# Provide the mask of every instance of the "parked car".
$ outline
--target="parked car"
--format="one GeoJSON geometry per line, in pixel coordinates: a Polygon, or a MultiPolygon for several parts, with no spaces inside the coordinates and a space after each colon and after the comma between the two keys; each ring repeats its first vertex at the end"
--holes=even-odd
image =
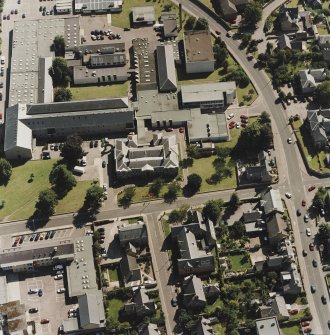
{"type": "Polygon", "coordinates": [[[302,252],[302,253],[305,258],[307,256],[307,252],[304,248],[302,252]]]}
{"type": "Polygon", "coordinates": [[[311,292],[314,293],[316,292],[316,286],[312,285],[311,286],[311,292]]]}
{"type": "Polygon", "coordinates": [[[296,211],[298,216],[302,215],[301,214],[301,209],[297,209],[297,211],[296,211]]]}
{"type": "Polygon", "coordinates": [[[57,293],[63,293],[67,290],[64,288],[59,288],[58,290],[57,288],[57,293]]]}
{"type": "Polygon", "coordinates": [[[41,319],[40,323],[42,324],[46,324],[50,322],[49,319],[41,319]]]}
{"type": "Polygon", "coordinates": [[[36,308],[31,308],[29,309],[29,313],[37,313],[38,312],[38,308],[34,307],[36,308]]]}
{"type": "Polygon", "coordinates": [[[106,166],[106,161],[102,161],[102,168],[105,168],[106,166]]]}
{"type": "Polygon", "coordinates": [[[217,30],[215,30],[215,32],[217,35],[221,35],[221,32],[217,30]]]}
{"type": "Polygon", "coordinates": [[[321,208],[320,211],[320,215],[323,216],[325,215],[325,211],[324,208],[321,208]]]}
{"type": "Polygon", "coordinates": [[[106,230],[102,227],[101,227],[97,229],[97,231],[102,232],[104,232],[106,230]]]}
{"type": "Polygon", "coordinates": [[[51,231],[50,235],[50,239],[52,239],[54,236],[56,232],[57,231],[52,230],[54,231],[51,231]]]}
{"type": "Polygon", "coordinates": [[[321,300],[323,304],[327,304],[327,300],[325,296],[323,294],[321,297],[321,300]]]}
{"type": "Polygon", "coordinates": [[[54,278],[56,280],[58,280],[63,279],[63,275],[61,274],[57,274],[59,275],[55,275],[54,278]]]}
{"type": "Polygon", "coordinates": [[[304,333],[309,333],[313,330],[310,328],[305,328],[304,331],[304,333]]]}
{"type": "Polygon", "coordinates": [[[314,258],[312,262],[313,266],[313,267],[317,267],[318,264],[316,260],[314,258]]]}
{"type": "Polygon", "coordinates": [[[292,194],[288,192],[286,192],[285,195],[289,200],[292,196],[292,194]]]}
{"type": "Polygon", "coordinates": [[[172,306],[175,307],[177,306],[177,299],[176,298],[172,298],[171,301],[172,306]]]}
{"type": "Polygon", "coordinates": [[[94,143],[94,148],[98,147],[98,140],[95,140],[94,143]]]}
{"type": "Polygon", "coordinates": [[[248,119],[248,116],[244,114],[243,114],[239,116],[241,117],[239,118],[244,119],[248,119]]]}
{"type": "MultiPolygon", "coordinates": [[[[304,221],[306,224],[309,220],[309,216],[310,215],[306,214],[304,216],[304,221]]],[[[309,229],[309,228],[308,227],[308,229],[309,229]]]]}
{"type": "Polygon", "coordinates": [[[180,133],[184,133],[184,128],[182,127],[180,127],[179,130],[180,133]]]}
{"type": "Polygon", "coordinates": [[[292,139],[290,138],[287,139],[288,144],[291,144],[292,143],[292,139]]]}
{"type": "Polygon", "coordinates": [[[38,293],[38,289],[34,289],[30,288],[28,291],[28,294],[33,294],[38,293]]]}
{"type": "Polygon", "coordinates": [[[38,295],[39,297],[43,296],[43,292],[42,289],[39,289],[38,291],[38,295]]]}
{"type": "Polygon", "coordinates": [[[314,243],[310,243],[309,246],[310,251],[314,251],[314,243]]]}
{"type": "Polygon", "coordinates": [[[304,200],[302,200],[302,206],[306,206],[306,201],[304,200]]]}
{"type": "MultiPolygon", "coordinates": [[[[103,190],[107,190],[107,185],[105,184],[103,184],[103,190]]],[[[103,229],[103,231],[104,231],[104,230],[103,229]]]]}
{"type": "Polygon", "coordinates": [[[310,228],[306,228],[306,234],[307,236],[311,236],[311,229],[310,228]]]}
{"type": "Polygon", "coordinates": [[[56,264],[53,268],[54,271],[61,270],[63,270],[63,265],[59,264],[57,266],[56,264]]]}
{"type": "Polygon", "coordinates": [[[315,185],[310,185],[308,188],[309,193],[310,192],[314,190],[316,188],[315,185]]]}
{"type": "Polygon", "coordinates": [[[299,310],[297,309],[292,309],[290,312],[291,315],[295,315],[298,314],[299,310]]]}
{"type": "Polygon", "coordinates": [[[232,113],[227,116],[227,120],[229,120],[233,118],[234,117],[234,113],[232,113]]]}
{"type": "Polygon", "coordinates": [[[90,141],[89,146],[91,148],[93,148],[93,141],[90,141]]]}
{"type": "Polygon", "coordinates": [[[167,132],[171,132],[175,129],[171,128],[166,128],[165,131],[167,132]]]}

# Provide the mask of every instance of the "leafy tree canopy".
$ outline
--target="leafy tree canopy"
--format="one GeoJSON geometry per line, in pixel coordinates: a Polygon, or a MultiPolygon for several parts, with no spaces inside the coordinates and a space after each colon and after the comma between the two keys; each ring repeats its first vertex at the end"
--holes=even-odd
{"type": "Polygon", "coordinates": [[[57,194],[61,197],[63,197],[77,184],[76,180],[71,171],[70,172],[64,164],[59,164],[61,165],[56,165],[52,170],[49,177],[50,182],[54,185],[54,189],[57,194]]]}
{"type": "Polygon", "coordinates": [[[81,146],[82,144],[82,138],[76,135],[69,135],[64,143],[62,150],[62,155],[68,162],[73,164],[76,163],[78,159],[82,158],[83,154],[83,150],[81,146]]]}
{"type": "Polygon", "coordinates": [[[44,217],[48,217],[54,214],[55,212],[55,208],[58,203],[58,201],[56,193],[51,189],[47,189],[40,192],[39,195],[37,202],[35,206],[38,213],[44,217]]]}
{"type": "Polygon", "coordinates": [[[60,88],[55,90],[54,97],[54,101],[57,102],[71,101],[72,99],[72,94],[70,90],[70,89],[62,87],[60,88]]]}
{"type": "Polygon", "coordinates": [[[6,159],[2,158],[0,158],[0,185],[4,184],[5,185],[7,184],[11,176],[12,172],[12,167],[10,163],[6,159]]]}

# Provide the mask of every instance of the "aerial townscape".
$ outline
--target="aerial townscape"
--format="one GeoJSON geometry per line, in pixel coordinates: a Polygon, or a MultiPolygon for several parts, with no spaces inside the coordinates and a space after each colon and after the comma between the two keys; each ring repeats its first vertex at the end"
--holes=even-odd
{"type": "Polygon", "coordinates": [[[0,335],[111,335],[330,335],[330,0],[0,0],[0,335]]]}

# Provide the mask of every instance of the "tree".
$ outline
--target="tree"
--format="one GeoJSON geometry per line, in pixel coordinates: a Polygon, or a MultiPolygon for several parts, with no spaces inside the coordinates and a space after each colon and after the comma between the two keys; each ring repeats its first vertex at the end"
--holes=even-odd
{"type": "Polygon", "coordinates": [[[64,164],[59,164],[61,165],[56,165],[52,170],[49,176],[50,184],[54,185],[54,189],[57,194],[61,197],[63,197],[77,184],[76,180],[71,171],[70,172],[64,164]]]}
{"type": "Polygon", "coordinates": [[[180,189],[180,185],[176,182],[173,182],[168,185],[168,190],[164,195],[164,200],[167,202],[172,202],[176,200],[177,196],[178,193],[180,189]]]}
{"type": "Polygon", "coordinates": [[[325,206],[325,201],[327,193],[327,191],[324,187],[320,187],[315,194],[314,198],[313,199],[313,204],[316,208],[320,210],[324,208],[325,206]]]}
{"type": "Polygon", "coordinates": [[[72,94],[70,90],[70,89],[62,87],[60,88],[55,90],[54,97],[54,101],[57,102],[71,101],[72,99],[72,94]]]}
{"type": "Polygon", "coordinates": [[[216,147],[215,149],[215,153],[219,158],[223,158],[223,159],[229,156],[231,152],[231,148],[227,147],[216,147]]]}
{"type": "Polygon", "coordinates": [[[12,172],[12,167],[10,163],[4,158],[0,158],[0,185],[6,185],[8,182],[11,176],[12,172]]]}
{"type": "Polygon", "coordinates": [[[209,28],[209,24],[207,20],[204,18],[198,18],[198,20],[196,21],[194,29],[197,30],[207,30],[209,28]]]}
{"type": "Polygon", "coordinates": [[[229,201],[229,206],[232,210],[236,210],[239,206],[240,204],[240,200],[238,195],[235,191],[231,196],[230,200],[229,201]]]}
{"type": "Polygon", "coordinates": [[[199,175],[194,173],[188,176],[187,181],[188,181],[187,186],[192,193],[194,193],[198,192],[200,188],[202,183],[202,179],[199,175]]]}
{"type": "Polygon", "coordinates": [[[40,192],[39,195],[37,202],[35,206],[38,213],[39,214],[44,217],[48,217],[54,214],[55,212],[55,208],[58,203],[57,195],[54,191],[50,189],[47,189],[40,192]]]}
{"type": "Polygon", "coordinates": [[[330,107],[330,98],[329,100],[330,92],[330,80],[328,80],[323,82],[319,85],[318,85],[315,91],[315,96],[317,100],[322,106],[323,107],[330,107]]]}
{"type": "Polygon", "coordinates": [[[92,211],[97,211],[101,206],[104,199],[104,189],[96,184],[93,184],[92,186],[87,189],[85,199],[85,207],[91,210],[92,211]]]}
{"type": "Polygon", "coordinates": [[[278,94],[279,98],[282,100],[284,100],[286,96],[284,92],[281,90],[280,91],[278,94]]]}
{"type": "Polygon", "coordinates": [[[262,124],[270,124],[271,122],[270,115],[265,111],[264,110],[258,118],[258,122],[262,124]]]}
{"type": "Polygon", "coordinates": [[[235,221],[233,225],[229,227],[229,234],[232,239],[237,240],[242,239],[246,234],[245,228],[245,224],[241,221],[235,221]]]}
{"type": "Polygon", "coordinates": [[[248,45],[251,40],[252,36],[250,33],[243,33],[241,37],[242,43],[242,47],[244,48],[248,45]]]}
{"type": "Polygon", "coordinates": [[[58,35],[56,36],[55,36],[53,44],[55,55],[57,57],[64,57],[65,51],[65,41],[63,36],[58,35]]]}
{"type": "Polygon", "coordinates": [[[205,205],[203,209],[202,213],[204,217],[209,219],[216,225],[220,217],[220,216],[222,209],[223,203],[222,199],[217,199],[219,200],[209,200],[205,205]]]}
{"type": "Polygon", "coordinates": [[[121,199],[120,200],[120,204],[125,207],[128,207],[131,203],[135,194],[135,187],[131,186],[129,187],[127,187],[124,189],[124,193],[121,199]]]}
{"type": "Polygon", "coordinates": [[[161,189],[163,185],[163,180],[160,178],[156,178],[149,187],[149,194],[151,194],[157,197],[158,197],[161,189]]]}
{"type": "Polygon", "coordinates": [[[246,87],[250,82],[249,78],[244,71],[240,68],[235,68],[231,73],[230,72],[226,78],[229,80],[234,80],[239,87],[242,88],[246,87]]]}
{"type": "Polygon", "coordinates": [[[226,48],[219,45],[220,44],[215,44],[213,48],[214,55],[216,62],[218,66],[222,66],[226,60],[228,56],[228,52],[226,48]]]}
{"type": "Polygon", "coordinates": [[[70,163],[74,164],[76,163],[78,159],[82,158],[83,154],[83,150],[81,146],[83,141],[82,142],[82,138],[76,135],[69,135],[64,143],[61,153],[65,160],[66,160],[70,163]]]}
{"type": "Polygon", "coordinates": [[[193,16],[189,16],[185,23],[185,27],[184,25],[185,30],[193,30],[195,26],[196,20],[197,19],[193,16]]]}
{"type": "Polygon", "coordinates": [[[320,238],[323,240],[328,240],[326,239],[330,238],[330,225],[327,223],[323,223],[319,225],[318,233],[320,238]]]}
{"type": "Polygon", "coordinates": [[[255,26],[261,19],[262,15],[262,7],[260,3],[255,1],[251,2],[249,2],[246,6],[244,12],[244,20],[247,25],[255,26]]]}
{"type": "Polygon", "coordinates": [[[189,144],[191,145],[188,145],[186,149],[187,155],[190,158],[198,158],[199,156],[197,146],[193,144],[189,144]]]}
{"type": "Polygon", "coordinates": [[[50,74],[53,80],[53,86],[56,87],[67,87],[68,84],[70,80],[69,70],[65,59],[61,57],[57,57],[53,60],[52,67],[50,70],[50,74]]]}
{"type": "Polygon", "coordinates": [[[185,220],[189,206],[187,205],[181,205],[180,208],[172,210],[169,214],[168,221],[171,223],[179,222],[183,222],[185,220]]]}

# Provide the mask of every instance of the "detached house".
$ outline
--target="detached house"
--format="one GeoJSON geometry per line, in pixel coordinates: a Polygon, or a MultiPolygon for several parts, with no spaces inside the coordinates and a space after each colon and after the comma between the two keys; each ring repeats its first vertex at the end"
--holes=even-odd
{"type": "Polygon", "coordinates": [[[258,155],[258,163],[255,165],[245,167],[243,174],[245,177],[247,181],[255,183],[271,183],[273,178],[272,169],[272,163],[268,156],[267,152],[263,151],[261,151],[258,155]]]}
{"type": "Polygon", "coordinates": [[[194,325],[194,326],[191,330],[190,334],[193,335],[209,335],[213,334],[213,328],[212,328],[210,320],[203,317],[194,325]]]}
{"type": "Polygon", "coordinates": [[[299,77],[302,93],[306,94],[314,92],[319,83],[325,80],[326,78],[326,69],[322,68],[318,69],[311,69],[307,70],[307,69],[299,71],[299,77]]]}
{"type": "Polygon", "coordinates": [[[229,21],[233,21],[236,19],[239,12],[244,10],[245,6],[249,3],[249,0],[219,0],[218,2],[220,9],[221,12],[225,20],[229,21]]]}
{"type": "Polygon", "coordinates": [[[155,301],[150,300],[148,295],[146,289],[139,287],[134,291],[133,300],[132,298],[133,301],[124,305],[123,313],[126,315],[134,315],[137,317],[143,317],[153,315],[156,311],[156,306],[154,302],[155,301]]]}
{"type": "Polygon", "coordinates": [[[330,61],[330,34],[326,35],[319,35],[318,39],[318,43],[321,50],[321,52],[325,61],[329,63],[330,61]]]}
{"type": "Polygon", "coordinates": [[[307,117],[305,121],[306,126],[309,132],[315,149],[319,150],[323,148],[329,143],[327,138],[330,133],[330,109],[321,109],[319,110],[307,110],[307,117]]]}
{"type": "Polygon", "coordinates": [[[299,30],[298,20],[299,22],[298,8],[284,8],[280,11],[279,16],[280,26],[282,31],[287,32],[295,32],[299,30]]]}
{"type": "Polygon", "coordinates": [[[272,317],[276,317],[280,321],[285,321],[289,319],[289,313],[287,308],[286,305],[284,297],[280,295],[276,295],[273,299],[272,298],[269,304],[265,306],[261,306],[259,309],[260,316],[261,318],[272,317]]]}
{"type": "Polygon", "coordinates": [[[297,295],[301,293],[303,289],[303,287],[296,263],[289,263],[289,267],[286,271],[282,271],[281,274],[281,279],[283,291],[284,296],[285,295],[297,295]]]}

